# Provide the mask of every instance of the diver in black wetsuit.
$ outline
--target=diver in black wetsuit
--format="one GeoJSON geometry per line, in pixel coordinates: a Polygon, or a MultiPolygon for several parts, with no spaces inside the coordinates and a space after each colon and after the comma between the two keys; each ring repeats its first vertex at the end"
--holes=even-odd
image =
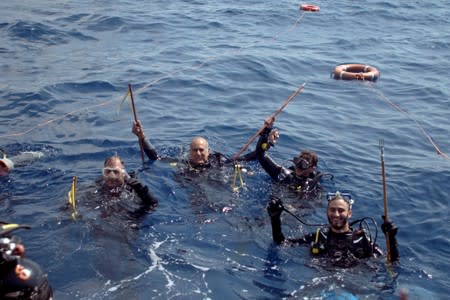
{"type": "Polygon", "coordinates": [[[97,183],[100,186],[98,191],[103,197],[110,198],[124,199],[122,200],[130,199],[133,194],[136,194],[144,205],[152,210],[158,205],[158,201],[154,195],[149,191],[148,187],[140,182],[133,173],[129,174],[126,172],[124,163],[119,156],[111,156],[104,161],[103,176],[97,183]]]}
{"type": "Polygon", "coordinates": [[[317,169],[318,158],[316,152],[309,150],[305,150],[292,160],[294,165],[287,168],[279,165],[268,155],[267,151],[272,145],[273,147],[279,137],[279,133],[278,129],[272,127],[274,119],[270,119],[265,122],[266,126],[261,135],[257,143],[255,151],[257,157],[264,170],[269,174],[273,181],[287,186],[299,194],[301,198],[306,198],[315,197],[321,189],[320,184],[320,179],[324,174],[320,173],[317,169]]]}
{"type": "Polygon", "coordinates": [[[103,175],[96,180],[94,185],[89,186],[80,194],[81,216],[91,214],[96,211],[101,218],[118,218],[131,222],[133,227],[138,227],[135,223],[137,219],[139,219],[147,214],[149,210],[154,210],[158,204],[158,199],[149,191],[148,187],[138,180],[134,172],[127,173],[123,162],[119,156],[115,155],[108,158],[104,161],[103,175]]]}
{"type": "Polygon", "coordinates": [[[144,183],[139,181],[133,172],[128,173],[123,162],[119,156],[115,155],[104,160],[102,176],[97,179],[94,184],[90,184],[82,189],[78,194],[78,211],[81,222],[87,225],[89,239],[94,243],[94,249],[92,261],[86,268],[86,272],[94,272],[110,280],[120,280],[128,276],[134,276],[142,271],[143,265],[138,253],[135,252],[134,245],[139,236],[141,228],[154,220],[146,217],[157,207],[159,201],[144,183]]]}
{"type": "MultiPolygon", "coordinates": [[[[221,153],[217,152],[211,152],[208,142],[205,138],[197,136],[191,140],[189,158],[182,161],[184,168],[183,168],[185,172],[194,173],[200,173],[209,169],[223,167],[224,165],[233,163],[233,161],[221,153]]],[[[143,147],[145,153],[150,160],[156,160],[161,159],[152,145],[146,137],[140,121],[138,120],[137,122],[133,122],[132,132],[139,138],[139,142],[143,147]]],[[[239,158],[239,161],[247,161],[256,159],[256,153],[252,152],[239,158]]],[[[176,162],[178,161],[174,160],[172,161],[176,162]]]]}
{"type": "MultiPolygon", "coordinates": [[[[349,267],[355,265],[359,259],[379,256],[383,254],[376,244],[374,240],[367,236],[361,225],[359,229],[353,229],[349,223],[349,219],[352,215],[352,202],[351,195],[337,192],[329,194],[328,201],[327,214],[329,225],[325,228],[320,228],[314,233],[308,234],[300,238],[286,239],[282,232],[280,215],[284,208],[281,200],[276,197],[272,197],[267,206],[267,210],[271,220],[273,241],[278,244],[289,245],[310,245],[312,254],[322,256],[329,258],[334,266],[343,267],[349,267]]],[[[384,218],[384,222],[381,226],[383,233],[389,235],[390,255],[391,262],[398,260],[399,255],[397,246],[396,235],[398,230],[394,223],[384,218]]],[[[363,220],[359,220],[355,222],[360,221],[360,225],[363,220]]]]}
{"type": "Polygon", "coordinates": [[[52,289],[48,281],[47,276],[36,263],[24,257],[25,248],[20,242],[19,238],[9,235],[14,230],[24,228],[28,229],[29,227],[16,224],[9,224],[1,222],[0,231],[0,299],[18,299],[47,300],[52,299],[52,289]]]}

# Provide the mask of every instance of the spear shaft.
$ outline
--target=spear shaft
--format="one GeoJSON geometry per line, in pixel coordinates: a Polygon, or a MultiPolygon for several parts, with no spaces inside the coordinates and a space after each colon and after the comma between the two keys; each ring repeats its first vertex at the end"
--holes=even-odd
{"type": "MultiPolygon", "coordinates": [[[[301,92],[304,88],[306,84],[306,82],[305,82],[294,91],[285,101],[281,107],[268,118],[269,119],[275,119],[294,98],[301,93],[301,92]]],[[[233,157],[233,160],[235,160],[239,158],[239,157],[248,147],[264,130],[268,125],[269,124],[264,124],[248,141],[233,157]]]]}
{"type": "MultiPolygon", "coordinates": [[[[381,170],[383,189],[384,210],[384,214],[385,222],[389,221],[388,220],[388,208],[387,189],[384,159],[384,140],[381,139],[379,143],[380,147],[381,157],[381,170]]],[[[386,252],[387,260],[390,264],[391,261],[390,244],[389,232],[385,232],[386,242],[386,252]]]]}
{"type": "MultiPolygon", "coordinates": [[[[130,95],[132,111],[133,113],[134,121],[136,122],[138,121],[137,116],[134,100],[131,84],[128,84],[128,90],[130,95]]],[[[140,139],[138,139],[140,148],[140,149],[141,158],[143,165],[145,161],[144,154],[143,141],[140,139]]]]}

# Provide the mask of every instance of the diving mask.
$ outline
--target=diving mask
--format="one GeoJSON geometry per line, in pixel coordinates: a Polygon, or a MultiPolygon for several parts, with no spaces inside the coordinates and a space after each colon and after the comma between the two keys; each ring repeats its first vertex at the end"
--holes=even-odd
{"type": "Polygon", "coordinates": [[[341,192],[337,191],[334,193],[331,192],[327,193],[327,198],[328,202],[339,199],[341,199],[348,203],[350,207],[351,208],[354,202],[354,201],[352,198],[350,193],[346,192],[341,192]]]}
{"type": "Polygon", "coordinates": [[[121,174],[124,173],[124,169],[123,168],[111,167],[104,167],[103,170],[103,176],[108,177],[117,177],[121,174]]]}

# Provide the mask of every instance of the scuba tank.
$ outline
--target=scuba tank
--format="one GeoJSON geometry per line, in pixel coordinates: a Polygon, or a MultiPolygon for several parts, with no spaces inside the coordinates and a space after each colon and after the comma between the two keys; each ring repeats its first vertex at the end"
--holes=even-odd
{"type": "Polygon", "coordinates": [[[46,275],[42,270],[39,265],[31,260],[24,257],[24,249],[17,237],[9,235],[12,231],[23,228],[29,229],[29,226],[14,224],[7,224],[3,223],[0,227],[0,299],[14,299],[47,300],[51,300],[53,292],[46,275]]]}

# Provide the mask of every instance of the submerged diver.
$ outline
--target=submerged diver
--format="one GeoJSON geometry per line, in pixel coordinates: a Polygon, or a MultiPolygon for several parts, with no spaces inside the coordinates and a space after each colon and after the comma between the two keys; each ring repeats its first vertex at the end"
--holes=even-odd
{"type": "MultiPolygon", "coordinates": [[[[286,239],[282,232],[280,215],[284,209],[282,201],[278,198],[273,196],[269,202],[267,208],[271,221],[273,239],[276,244],[291,245],[311,245],[311,254],[328,257],[334,266],[343,267],[350,267],[357,263],[359,259],[382,256],[382,251],[371,238],[367,236],[361,225],[364,219],[355,221],[350,225],[349,220],[352,215],[352,202],[351,195],[337,192],[328,194],[328,205],[327,209],[328,225],[326,228],[320,228],[314,233],[307,234],[300,238],[286,239]],[[355,230],[350,226],[356,222],[360,222],[360,228],[355,230]]],[[[383,233],[389,237],[390,253],[390,261],[397,261],[399,256],[397,245],[396,236],[398,229],[391,220],[387,220],[383,217],[384,221],[381,227],[383,233]]]]}
{"type": "Polygon", "coordinates": [[[302,150],[298,157],[294,157],[292,161],[294,165],[287,168],[277,164],[268,154],[267,151],[271,146],[274,146],[279,136],[279,129],[273,128],[274,118],[270,118],[265,121],[265,127],[257,143],[255,151],[258,160],[263,168],[269,175],[273,181],[287,186],[299,194],[301,198],[307,198],[314,197],[321,191],[320,182],[320,178],[324,175],[317,170],[318,158],[317,154],[311,150],[302,150]]]}
{"type": "MultiPolygon", "coordinates": [[[[182,160],[186,171],[193,173],[199,173],[212,168],[219,168],[225,165],[234,162],[221,153],[217,152],[212,152],[206,139],[197,135],[191,140],[190,147],[189,158],[182,160]]],[[[150,160],[156,160],[161,159],[152,145],[145,135],[141,122],[138,120],[137,122],[133,122],[132,132],[139,138],[139,141],[143,147],[145,153],[150,160]]],[[[256,155],[252,152],[238,159],[241,161],[247,161],[255,159],[256,155]]]]}
{"type": "Polygon", "coordinates": [[[77,198],[78,206],[77,212],[80,221],[86,225],[89,240],[94,244],[93,261],[86,266],[85,272],[92,272],[109,280],[121,280],[129,276],[134,276],[142,272],[143,264],[139,253],[135,253],[134,244],[139,237],[141,226],[153,221],[144,219],[158,206],[158,200],[144,183],[140,182],[133,172],[127,173],[124,162],[115,154],[104,161],[102,175],[96,180],[94,184],[90,184],[79,193],[77,198]]]}
{"type": "Polygon", "coordinates": [[[25,249],[18,237],[9,235],[12,231],[23,228],[29,229],[29,227],[16,224],[9,224],[1,222],[3,224],[0,227],[0,299],[23,299],[46,300],[52,299],[52,289],[48,281],[47,276],[36,263],[24,257],[25,249]]]}

